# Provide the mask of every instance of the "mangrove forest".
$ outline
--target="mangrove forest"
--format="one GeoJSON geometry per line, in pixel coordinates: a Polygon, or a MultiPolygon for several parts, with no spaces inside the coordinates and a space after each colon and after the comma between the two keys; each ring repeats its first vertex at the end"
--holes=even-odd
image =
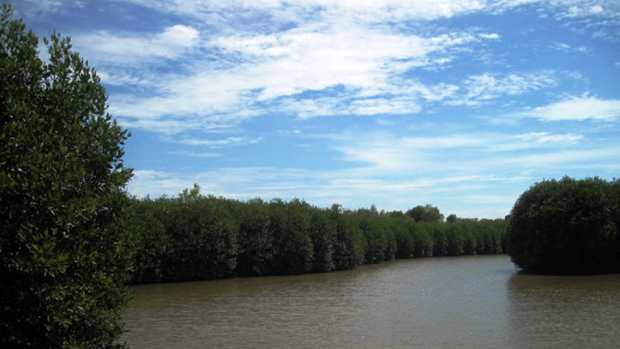
{"type": "Polygon", "coordinates": [[[318,208],[298,199],[286,202],[278,198],[267,201],[257,198],[246,202],[201,194],[196,184],[193,189],[187,190],[175,197],[132,199],[130,227],[136,234],[136,251],[131,282],[138,283],[202,280],[241,276],[284,275],[352,269],[359,265],[405,258],[503,253],[507,248],[504,236],[507,220],[454,219],[453,223],[445,223],[439,220],[439,210],[429,205],[416,207],[404,213],[400,211],[388,212],[377,210],[374,206],[369,209],[347,210],[336,204],[329,208],[318,208]],[[421,211],[438,212],[426,220],[417,221],[412,217],[421,211]]]}

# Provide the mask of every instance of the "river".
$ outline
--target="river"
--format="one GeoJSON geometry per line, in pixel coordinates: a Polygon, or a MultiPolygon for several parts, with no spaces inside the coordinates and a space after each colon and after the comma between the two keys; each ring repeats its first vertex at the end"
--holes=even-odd
{"type": "Polygon", "coordinates": [[[200,282],[132,286],[134,297],[123,316],[128,332],[121,337],[132,349],[151,348],[407,348],[418,347],[451,348],[614,348],[620,343],[620,275],[586,276],[573,277],[528,275],[519,273],[506,255],[445,257],[402,260],[364,266],[350,271],[292,276],[242,278],[200,282]]]}

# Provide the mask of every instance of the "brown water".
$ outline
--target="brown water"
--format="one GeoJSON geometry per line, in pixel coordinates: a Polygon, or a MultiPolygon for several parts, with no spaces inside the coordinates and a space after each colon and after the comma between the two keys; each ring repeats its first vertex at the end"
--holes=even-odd
{"type": "Polygon", "coordinates": [[[124,316],[128,331],[122,338],[133,348],[409,348],[413,347],[464,348],[620,348],[620,275],[570,277],[520,275],[506,255],[490,256],[449,257],[403,260],[362,267],[352,271],[280,277],[243,278],[202,282],[134,286],[135,296],[124,316]]]}

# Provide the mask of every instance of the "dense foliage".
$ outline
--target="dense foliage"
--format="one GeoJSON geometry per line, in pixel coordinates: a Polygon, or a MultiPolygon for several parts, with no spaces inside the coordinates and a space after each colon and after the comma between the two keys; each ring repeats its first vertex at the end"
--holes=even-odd
{"type": "Polygon", "coordinates": [[[186,190],[175,198],[163,197],[156,199],[133,199],[133,224],[139,233],[133,282],[143,283],[169,281],[214,279],[237,276],[282,275],[352,269],[359,265],[401,258],[503,253],[505,247],[503,237],[507,222],[503,220],[459,220],[453,223],[419,222],[401,212],[378,212],[374,206],[369,209],[343,210],[338,204],[329,209],[317,208],[297,199],[287,202],[277,199],[267,202],[257,198],[246,202],[201,195],[197,185],[191,190],[186,190]]]}
{"type": "Polygon", "coordinates": [[[597,178],[578,180],[566,177],[559,181],[553,180],[543,181],[534,185],[521,195],[512,209],[510,229],[507,235],[510,256],[516,265],[528,271],[543,273],[576,274],[609,273],[620,273],[620,180],[615,180],[610,182],[597,178]]]}
{"type": "Polygon", "coordinates": [[[129,298],[124,288],[132,258],[130,237],[123,225],[128,199],[123,188],[131,176],[131,170],[122,167],[123,143],[128,135],[105,113],[106,94],[94,71],[71,48],[69,40],[54,33],[46,43],[50,59],[44,63],[39,57],[37,37],[31,32],[26,32],[24,22],[11,19],[12,11],[4,4],[0,17],[0,208],[2,215],[0,222],[0,348],[102,348],[121,347],[115,343],[123,330],[119,322],[119,313],[129,298]]]}
{"type": "Polygon", "coordinates": [[[405,216],[406,215],[414,219],[418,222],[441,222],[444,220],[444,216],[440,212],[438,208],[428,204],[425,206],[419,205],[405,212],[405,216]]]}

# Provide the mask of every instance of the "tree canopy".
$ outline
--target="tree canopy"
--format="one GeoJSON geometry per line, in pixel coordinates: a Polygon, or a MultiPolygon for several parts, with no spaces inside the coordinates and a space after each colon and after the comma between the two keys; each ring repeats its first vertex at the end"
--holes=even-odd
{"type": "Polygon", "coordinates": [[[95,71],[71,47],[70,40],[55,33],[43,41],[49,53],[48,61],[41,60],[38,50],[38,39],[21,20],[12,20],[12,9],[3,4],[0,19],[0,207],[2,211],[0,229],[0,348],[100,348],[123,347],[116,342],[123,330],[119,322],[121,309],[129,299],[124,287],[132,257],[131,236],[123,226],[128,200],[124,187],[133,172],[122,164],[124,142],[129,135],[106,112],[106,93],[95,71]]]}
{"type": "Polygon", "coordinates": [[[440,212],[438,208],[428,204],[425,206],[419,205],[407,211],[405,214],[410,217],[414,218],[416,222],[443,222],[445,216],[440,212]]]}
{"type": "Polygon", "coordinates": [[[528,271],[543,273],[572,274],[620,273],[620,181],[616,180],[609,182],[599,178],[588,178],[581,180],[565,177],[559,181],[547,180],[535,184],[521,195],[512,209],[510,220],[510,228],[507,235],[508,252],[516,265],[528,271]]]}

